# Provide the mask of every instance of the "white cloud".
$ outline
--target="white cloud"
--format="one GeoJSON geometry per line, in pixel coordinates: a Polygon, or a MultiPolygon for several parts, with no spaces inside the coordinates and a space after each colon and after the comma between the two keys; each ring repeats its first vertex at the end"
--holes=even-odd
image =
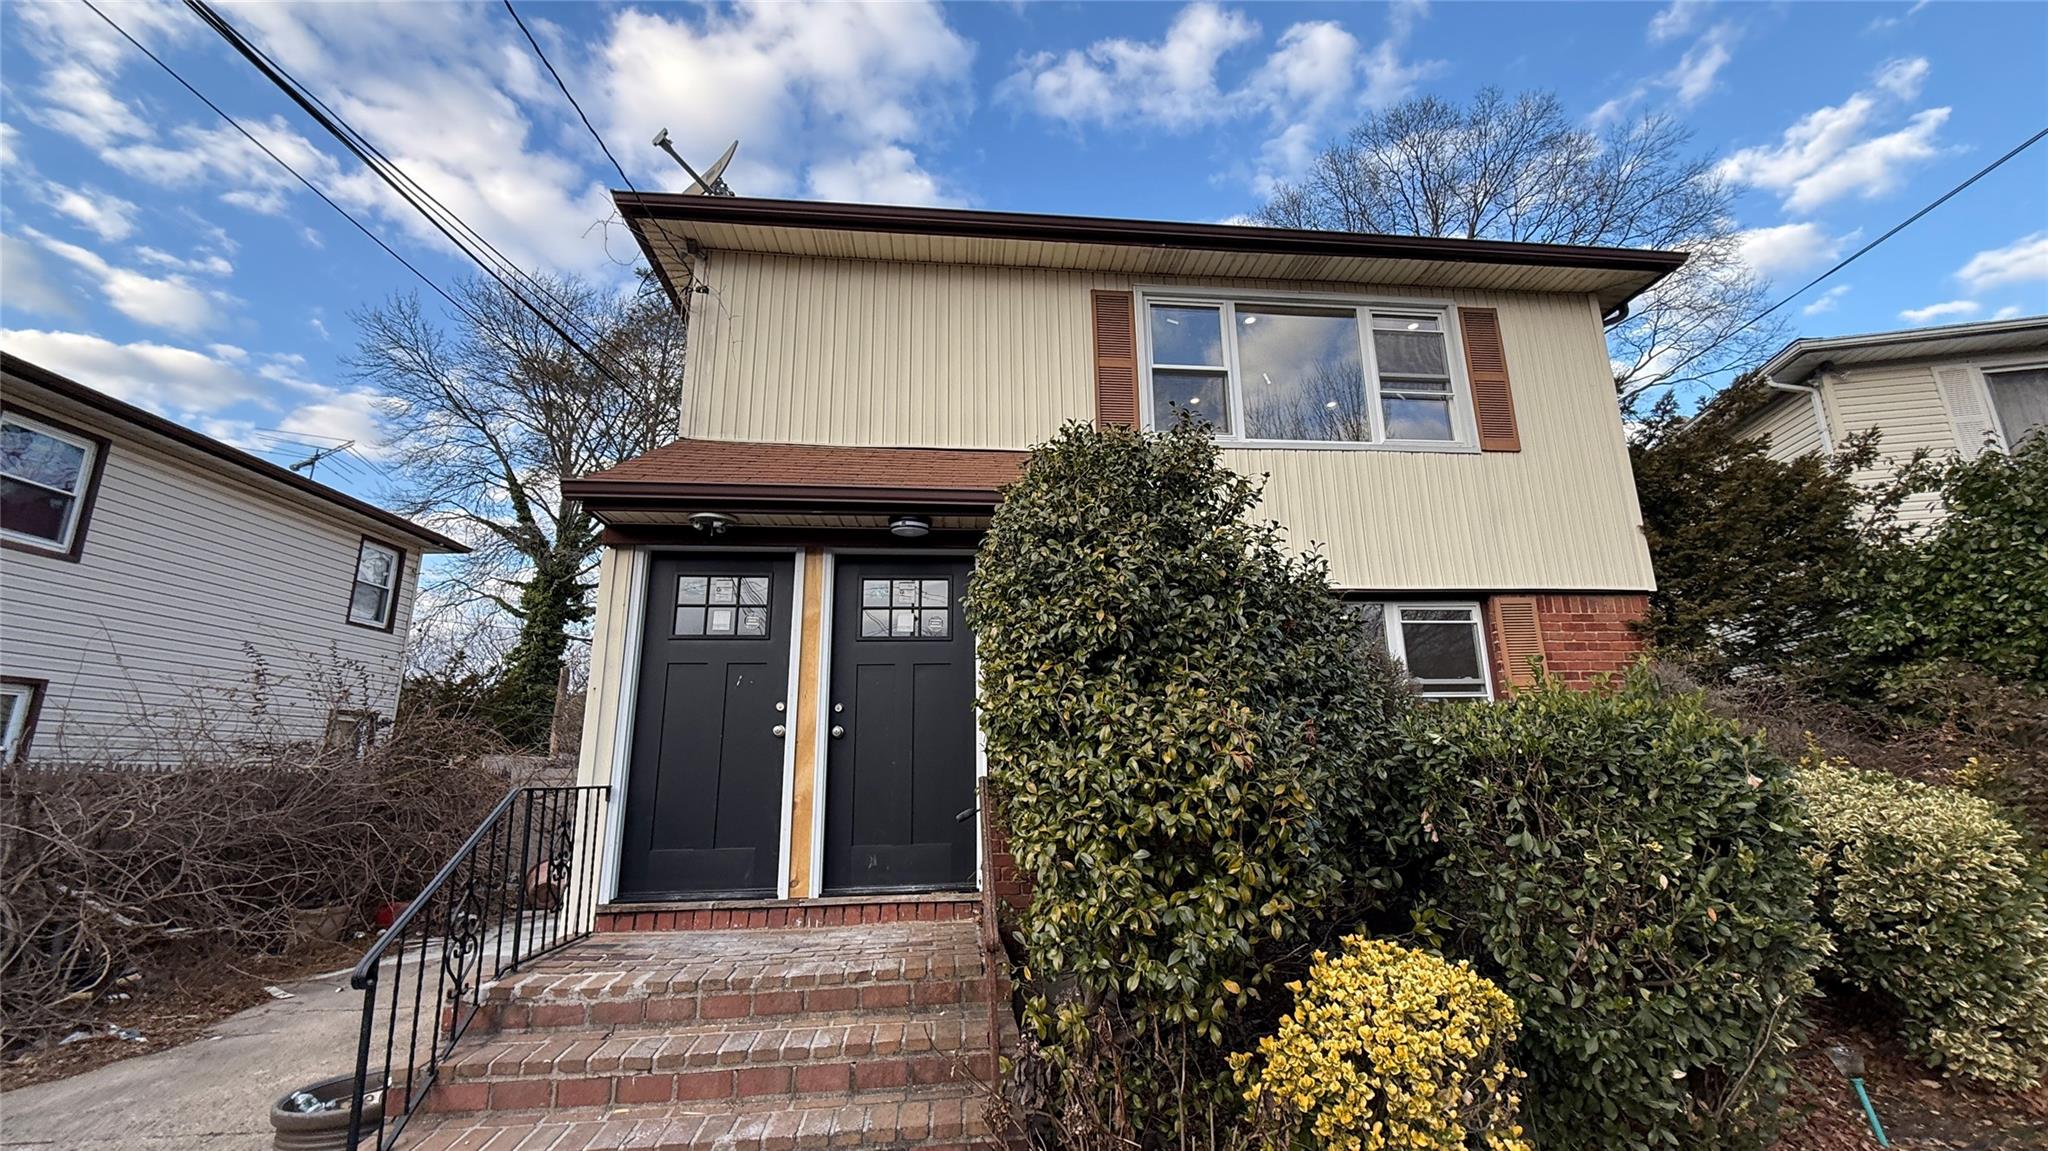
{"type": "Polygon", "coordinates": [[[1993,288],[2038,280],[2048,280],[2048,230],[2025,236],[2005,247],[1978,252],[1954,274],[1970,292],[1977,293],[1993,288]]]}
{"type": "Polygon", "coordinates": [[[217,323],[216,305],[224,300],[218,294],[197,288],[182,276],[155,277],[110,263],[96,252],[59,240],[32,229],[25,229],[25,234],[51,253],[75,265],[93,278],[109,305],[138,322],[182,332],[200,331],[217,323]]]}
{"type": "Polygon", "coordinates": [[[1800,310],[1803,316],[1815,316],[1834,311],[1841,300],[1851,289],[1851,285],[1837,285],[1829,288],[1800,310]]]}
{"type": "Polygon", "coordinates": [[[50,317],[74,318],[79,312],[69,294],[42,263],[40,254],[34,246],[12,235],[0,235],[0,277],[5,281],[4,306],[50,317]]]}
{"type": "Polygon", "coordinates": [[[974,46],[951,28],[942,9],[930,4],[745,3],[735,7],[620,11],[596,52],[592,73],[570,83],[597,96],[599,125],[636,181],[681,190],[689,178],[645,142],[666,126],[681,154],[697,163],[708,163],[736,136],[743,144],[726,178],[736,191],[753,196],[789,195],[825,187],[852,198],[956,200],[927,169],[918,152],[953,121],[967,100],[974,46]]]}
{"type": "Polygon", "coordinates": [[[1917,99],[1930,68],[1929,63],[1924,57],[1893,59],[1882,66],[1873,78],[1873,84],[1879,89],[1902,101],[1909,101],[1917,99]]]}
{"type": "Polygon", "coordinates": [[[1998,309],[1991,318],[1995,320],[2002,320],[2014,318],[2023,314],[2024,309],[2019,305],[2007,305],[1998,309]]]}
{"type": "Polygon", "coordinates": [[[1077,123],[1092,122],[1107,125],[1142,123],[1176,130],[1224,119],[1231,113],[1216,78],[1223,55],[1259,38],[1260,25],[1240,12],[1228,10],[1206,0],[1198,0],[1179,10],[1159,42],[1143,42],[1122,38],[1107,39],[1063,54],[1041,53],[1026,61],[1005,85],[1045,117],[1077,123]]]}
{"type": "Polygon", "coordinates": [[[1680,37],[1691,31],[1699,17],[1708,6],[1707,0],[1672,0],[1667,6],[1657,12],[1648,25],[1647,38],[1654,43],[1660,43],[1680,37]]]}
{"type": "Polygon", "coordinates": [[[19,130],[4,121],[0,121],[0,164],[12,167],[22,162],[22,157],[19,151],[19,130]]]}
{"type": "Polygon", "coordinates": [[[235,268],[229,260],[217,253],[211,252],[198,253],[190,257],[179,257],[151,246],[141,245],[134,249],[135,255],[144,262],[178,272],[223,277],[231,276],[235,268]]]}
{"type": "Polygon", "coordinates": [[[42,188],[43,198],[50,207],[92,231],[103,241],[119,241],[133,234],[135,230],[134,217],[138,209],[135,204],[120,197],[91,188],[73,188],[52,182],[42,188]]]}
{"type": "Polygon", "coordinates": [[[1784,131],[1778,144],[1741,149],[1723,160],[1716,171],[1728,180],[1780,193],[1786,211],[1805,212],[1852,193],[1869,200],[1888,193],[1902,184],[1909,170],[1939,154],[1936,137],[1951,113],[1948,107],[1927,109],[1911,115],[1904,125],[1888,132],[1877,132],[1897,92],[1912,90],[1925,73],[1924,62],[1893,62],[1879,72],[1874,88],[1855,93],[1839,105],[1823,107],[1804,116],[1784,131]]]}
{"type": "Polygon", "coordinates": [[[383,442],[378,423],[378,405],[382,399],[376,392],[358,391],[336,391],[331,397],[303,405],[289,412],[278,421],[277,427],[282,432],[322,439],[354,441],[354,450],[373,460],[386,456],[389,448],[383,442]]]}
{"type": "Polygon", "coordinates": [[[1713,91],[1720,71],[1732,60],[1732,45],[1737,36],[1735,26],[1723,23],[1710,30],[1689,48],[1677,66],[1663,77],[1662,84],[1673,89],[1681,105],[1689,107],[1702,100],[1713,91]]]}
{"type": "Polygon", "coordinates": [[[1740,256],[1744,263],[1760,275],[1770,278],[1810,268],[1836,256],[1849,236],[1831,236],[1816,223],[1803,222],[1744,230],[1737,235],[1740,256]]]}
{"type": "Polygon", "coordinates": [[[235,404],[263,400],[263,390],[233,365],[217,357],[190,349],[150,342],[117,343],[92,334],[63,331],[9,329],[0,332],[0,347],[125,401],[168,414],[218,411],[235,404]]]}
{"type": "Polygon", "coordinates": [[[1945,317],[1963,317],[1972,315],[1980,310],[1980,304],[1971,300],[1954,300],[1930,305],[1919,308],[1902,310],[1899,314],[1900,318],[1913,323],[1922,323],[1945,317]]]}

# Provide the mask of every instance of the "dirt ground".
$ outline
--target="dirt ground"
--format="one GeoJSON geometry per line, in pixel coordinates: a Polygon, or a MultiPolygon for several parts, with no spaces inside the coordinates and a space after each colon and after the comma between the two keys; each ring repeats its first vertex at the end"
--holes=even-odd
{"type": "Polygon", "coordinates": [[[132,1029],[143,1037],[139,1040],[100,1037],[27,1051],[0,1061],[0,1091],[61,1079],[136,1056],[164,1050],[202,1037],[220,1021],[271,998],[264,987],[290,983],[354,964],[367,941],[348,943],[310,943],[279,955],[235,956],[177,965],[175,970],[148,972],[134,987],[125,989],[128,998],[100,1002],[89,1017],[91,1030],[132,1029]]]}
{"type": "Polygon", "coordinates": [[[1805,1120],[1776,1143],[1777,1151],[1864,1151],[1877,1146],[1847,1082],[1836,1072],[1825,1053],[1828,1046],[1843,1043],[1860,1048],[1866,1056],[1866,1087],[1892,1145],[1910,1151],[2034,1151],[2048,1148],[2048,1085],[2026,1092],[2003,1093],[1960,1088],[1898,1053],[1896,1043],[1870,1022],[1822,1016],[1819,1030],[1797,1061],[1805,1083],[1793,1096],[1793,1106],[1806,1114],[1805,1120]]]}

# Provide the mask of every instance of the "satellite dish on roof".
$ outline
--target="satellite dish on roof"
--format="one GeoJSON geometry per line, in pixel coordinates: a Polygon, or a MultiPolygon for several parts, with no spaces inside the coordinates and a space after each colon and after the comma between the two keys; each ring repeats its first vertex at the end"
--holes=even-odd
{"type": "Polygon", "coordinates": [[[664,127],[653,139],[653,145],[663,150],[692,177],[692,183],[682,194],[691,195],[730,196],[736,195],[721,177],[736,152],[739,141],[733,141],[719,158],[702,175],[681,157],[671,141],[668,130],[664,127]]]}

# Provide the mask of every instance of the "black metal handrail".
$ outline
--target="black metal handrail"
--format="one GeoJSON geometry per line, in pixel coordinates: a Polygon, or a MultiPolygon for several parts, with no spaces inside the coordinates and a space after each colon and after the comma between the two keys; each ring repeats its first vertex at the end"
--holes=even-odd
{"type": "Polygon", "coordinates": [[[598,850],[610,792],[607,786],[514,787],[498,804],[356,965],[349,982],[364,995],[347,1147],[390,1149],[436,1080],[441,1065],[482,1008],[484,983],[590,934],[598,897],[594,862],[576,867],[576,852],[598,850]],[[423,1047],[420,1027],[423,1014],[429,1018],[423,1047]],[[439,963],[434,964],[429,951],[439,942],[439,963]],[[432,988],[427,985],[428,966],[436,966],[432,988]],[[374,1058],[381,1046],[381,1075],[374,1058]]]}

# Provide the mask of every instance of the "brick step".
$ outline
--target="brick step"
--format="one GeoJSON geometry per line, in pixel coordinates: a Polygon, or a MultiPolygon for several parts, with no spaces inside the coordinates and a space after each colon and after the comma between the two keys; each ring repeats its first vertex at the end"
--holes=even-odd
{"type": "Polygon", "coordinates": [[[808,1018],[765,1026],[697,1026],[676,1030],[616,1030],[609,1033],[509,1034],[460,1049],[443,1070],[428,1106],[439,1112],[657,1103],[849,1092],[990,1078],[994,1063],[985,1012],[971,1009],[910,1014],[808,1018]]]}
{"type": "Polygon", "coordinates": [[[851,1097],[798,1097],[779,1108],[763,1109],[756,1105],[687,1103],[648,1107],[576,1108],[418,1117],[398,1146],[405,1151],[454,1151],[478,1148],[518,1148],[524,1151],[578,1151],[629,1147],[639,1151],[810,1151],[828,1148],[893,1148],[922,1151],[996,1149],[1004,1143],[990,1133],[980,1089],[970,1083],[864,1093],[851,1097]]]}
{"type": "Polygon", "coordinates": [[[504,1031],[576,1031],[722,1020],[986,1003],[992,989],[984,971],[973,922],[720,932],[614,933],[592,937],[575,948],[573,961],[544,962],[485,988],[482,1027],[504,1031]]]}

